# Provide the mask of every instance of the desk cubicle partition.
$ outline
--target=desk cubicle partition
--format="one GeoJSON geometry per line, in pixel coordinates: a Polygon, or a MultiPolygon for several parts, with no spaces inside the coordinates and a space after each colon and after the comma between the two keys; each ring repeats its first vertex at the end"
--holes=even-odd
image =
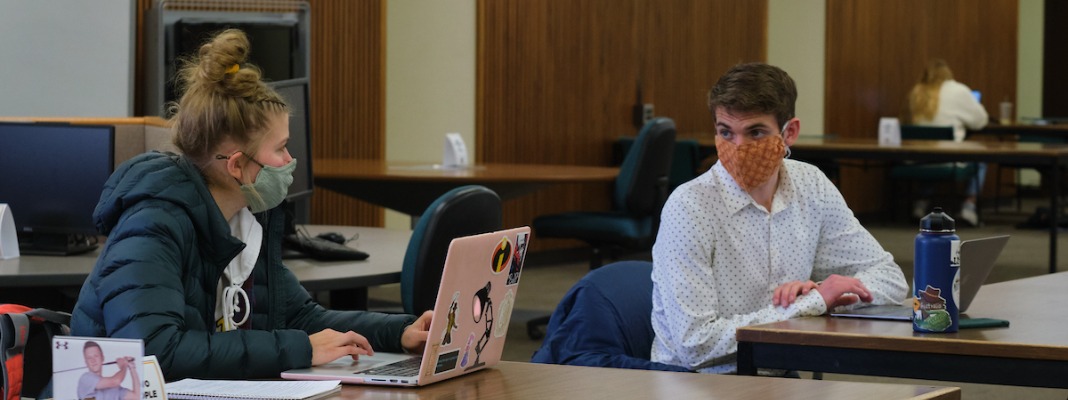
{"type": "Polygon", "coordinates": [[[170,143],[170,131],[167,121],[158,117],[99,118],[79,117],[0,117],[0,122],[28,122],[51,123],[63,123],[83,125],[113,125],[115,129],[114,156],[114,167],[136,155],[150,150],[174,151],[174,147],[170,143]]]}
{"type": "MultiPolygon", "coordinates": [[[[111,164],[107,174],[123,162],[147,150],[171,150],[169,130],[164,120],[153,117],[113,118],[105,118],[17,117],[0,117],[0,123],[39,123],[43,126],[95,126],[112,128],[110,153],[111,164]]],[[[9,286],[0,291],[0,302],[16,302],[58,309],[66,309],[73,305],[73,299],[80,284],[80,279],[54,281],[50,278],[45,278],[51,282],[48,287],[26,287],[22,285],[9,286]]],[[[0,275],[19,274],[19,259],[0,261],[0,275]]],[[[45,154],[33,154],[29,156],[43,163],[54,163],[63,161],[46,152],[45,154]]],[[[75,259],[79,257],[91,257],[93,253],[81,256],[63,258],[81,265],[82,261],[75,259]]],[[[19,220],[19,211],[13,207],[13,213],[17,223],[19,220]]],[[[38,258],[24,253],[23,260],[38,258]]],[[[25,188],[25,184],[18,184],[17,188],[25,188]]],[[[88,132],[100,131],[87,128],[88,132]]],[[[8,277],[7,282],[16,281],[8,277]]]]}

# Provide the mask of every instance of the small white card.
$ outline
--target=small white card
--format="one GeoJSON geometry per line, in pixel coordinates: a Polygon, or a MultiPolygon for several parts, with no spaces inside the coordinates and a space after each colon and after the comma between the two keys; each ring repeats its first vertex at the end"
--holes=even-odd
{"type": "Polygon", "coordinates": [[[143,398],[142,390],[144,383],[143,340],[82,337],[54,336],[52,344],[53,376],[54,400],[74,400],[91,398],[104,399],[143,398]]]}
{"type": "Polygon", "coordinates": [[[901,145],[901,130],[898,118],[888,117],[884,117],[879,120],[878,140],[879,146],[888,146],[895,147],[901,145]]]}
{"type": "Polygon", "coordinates": [[[447,168],[468,167],[469,161],[466,146],[462,137],[459,133],[447,133],[445,139],[443,158],[442,165],[447,168]]]}
{"type": "Polygon", "coordinates": [[[17,234],[15,227],[13,214],[10,206],[6,204],[0,204],[0,259],[9,259],[16,258],[20,256],[17,234]]]}
{"type": "Polygon", "coordinates": [[[151,399],[158,400],[167,400],[165,388],[165,379],[157,359],[155,355],[148,355],[143,357],[143,368],[144,372],[143,381],[144,386],[142,387],[143,395],[142,399],[147,400],[151,399]]]}

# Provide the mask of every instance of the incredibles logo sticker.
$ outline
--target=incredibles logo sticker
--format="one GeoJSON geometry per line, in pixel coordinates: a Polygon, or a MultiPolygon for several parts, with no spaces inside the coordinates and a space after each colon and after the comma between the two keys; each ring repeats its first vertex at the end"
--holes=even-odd
{"type": "Polygon", "coordinates": [[[494,274],[501,274],[509,265],[513,255],[513,247],[511,242],[507,237],[503,237],[494,250],[491,261],[491,268],[494,274]]]}

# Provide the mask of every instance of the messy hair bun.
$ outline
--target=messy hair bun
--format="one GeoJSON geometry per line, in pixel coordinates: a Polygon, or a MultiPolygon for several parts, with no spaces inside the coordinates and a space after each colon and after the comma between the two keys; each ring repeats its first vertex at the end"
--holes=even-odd
{"type": "Polygon", "coordinates": [[[278,93],[263,83],[259,68],[246,63],[250,52],[249,40],[243,31],[229,29],[219,33],[201,47],[197,55],[184,61],[178,77],[182,95],[178,103],[170,107],[174,132],[173,141],[180,151],[199,163],[211,159],[214,148],[226,138],[245,145],[248,151],[254,151],[258,142],[263,136],[269,115],[280,112],[287,113],[288,107],[278,93]]]}

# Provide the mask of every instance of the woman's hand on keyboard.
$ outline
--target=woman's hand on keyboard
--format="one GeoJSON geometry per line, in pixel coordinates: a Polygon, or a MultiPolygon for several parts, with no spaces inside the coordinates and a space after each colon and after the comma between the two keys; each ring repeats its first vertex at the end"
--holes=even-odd
{"type": "Polygon", "coordinates": [[[433,311],[425,311],[419,318],[406,328],[402,334],[401,343],[405,351],[412,354],[421,354],[429,337],[429,329],[433,315],[433,311]]]}
{"type": "Polygon", "coordinates": [[[309,336],[313,351],[312,358],[312,365],[320,365],[328,363],[346,355],[350,355],[354,361],[361,355],[373,355],[374,352],[366,338],[352,331],[342,333],[331,329],[326,329],[309,336]]]}

